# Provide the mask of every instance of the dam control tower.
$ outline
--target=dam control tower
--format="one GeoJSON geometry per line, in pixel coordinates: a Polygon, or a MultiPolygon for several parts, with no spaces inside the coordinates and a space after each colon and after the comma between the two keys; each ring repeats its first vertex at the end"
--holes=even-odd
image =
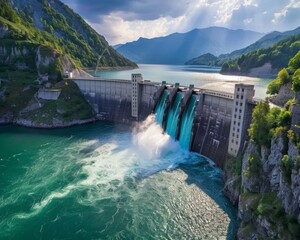
{"type": "Polygon", "coordinates": [[[137,119],[138,118],[139,100],[139,83],[143,82],[143,78],[142,74],[132,74],[132,93],[131,110],[132,108],[131,115],[132,117],[137,119]]]}
{"type": "Polygon", "coordinates": [[[254,89],[254,85],[242,84],[235,84],[232,112],[231,124],[229,137],[228,154],[236,157],[243,148],[245,143],[245,136],[247,136],[247,127],[250,123],[251,115],[251,111],[248,110],[249,105],[248,102],[252,102],[254,95],[255,91],[254,89]]]}

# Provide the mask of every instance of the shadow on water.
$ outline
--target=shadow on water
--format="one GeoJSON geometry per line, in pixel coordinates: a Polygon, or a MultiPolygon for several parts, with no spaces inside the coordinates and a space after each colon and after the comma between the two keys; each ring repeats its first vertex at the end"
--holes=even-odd
{"type": "Polygon", "coordinates": [[[0,134],[16,134],[23,135],[27,137],[36,135],[41,136],[53,136],[69,138],[72,137],[79,138],[94,139],[95,136],[99,136],[99,133],[104,133],[119,132],[117,133],[129,131],[127,130],[132,128],[128,125],[122,124],[118,124],[107,121],[98,121],[94,122],[88,123],[82,125],[78,125],[62,128],[42,129],[44,128],[31,128],[10,124],[0,126],[0,134]],[[92,131],[95,134],[91,134],[92,131]]]}
{"type": "Polygon", "coordinates": [[[218,67],[209,66],[201,65],[188,65],[183,67],[182,67],[181,71],[189,72],[210,73],[218,73],[220,72],[220,68],[218,67]]]}
{"type": "Polygon", "coordinates": [[[201,159],[200,161],[196,161],[189,163],[179,164],[178,168],[187,174],[186,184],[190,185],[192,184],[196,186],[214,200],[219,207],[227,214],[230,219],[230,223],[228,227],[228,231],[227,238],[229,240],[235,239],[235,235],[237,230],[238,225],[237,214],[237,207],[235,207],[223,193],[220,189],[222,189],[224,184],[222,178],[222,170],[215,166],[213,162],[200,155],[198,155],[201,159]]]}

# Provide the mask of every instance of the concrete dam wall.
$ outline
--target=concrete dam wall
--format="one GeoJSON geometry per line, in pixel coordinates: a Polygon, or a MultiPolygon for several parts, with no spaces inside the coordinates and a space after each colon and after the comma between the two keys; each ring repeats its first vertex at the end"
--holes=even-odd
{"type": "Polygon", "coordinates": [[[129,123],[133,120],[137,120],[141,121],[151,114],[154,108],[156,102],[159,98],[160,90],[161,86],[150,82],[146,82],[139,84],[137,92],[138,106],[138,117],[132,117],[132,82],[127,80],[95,79],[72,79],[77,84],[81,91],[96,113],[99,119],[104,120],[112,121],[120,123],[129,123]]]}
{"type": "Polygon", "coordinates": [[[193,126],[193,135],[191,141],[191,150],[200,153],[205,156],[209,158],[214,160],[219,166],[223,165],[224,156],[227,155],[229,139],[231,121],[232,113],[233,99],[224,98],[203,94],[199,95],[199,102],[195,111],[195,116],[193,126]]]}
{"type": "Polygon", "coordinates": [[[133,121],[142,121],[149,115],[155,111],[156,116],[156,120],[169,135],[179,142],[181,147],[201,154],[213,160],[218,166],[223,167],[227,154],[237,156],[243,149],[248,140],[247,130],[251,120],[251,113],[254,105],[253,101],[254,91],[253,85],[236,84],[234,93],[227,93],[193,88],[193,86],[187,87],[182,87],[177,84],[173,85],[155,83],[143,80],[141,74],[133,74],[132,81],[120,80],[111,80],[95,79],[91,80],[79,79],[73,80],[79,87],[84,95],[95,111],[99,119],[117,122],[129,123],[133,121]]]}

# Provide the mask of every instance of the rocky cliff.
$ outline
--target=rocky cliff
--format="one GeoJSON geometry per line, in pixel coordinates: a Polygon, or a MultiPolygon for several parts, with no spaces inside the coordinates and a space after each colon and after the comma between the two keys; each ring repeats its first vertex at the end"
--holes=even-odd
{"type": "Polygon", "coordinates": [[[239,158],[235,158],[229,159],[226,163],[224,171],[224,177],[225,183],[224,192],[238,207],[241,224],[237,234],[237,239],[300,239],[300,158],[299,154],[300,146],[300,50],[295,56],[290,59],[287,68],[282,69],[278,74],[276,79],[269,83],[268,90],[269,94],[274,95],[270,100],[281,108],[269,104],[268,100],[257,103],[252,113],[252,121],[248,130],[249,135],[251,140],[244,154],[239,158]]]}
{"type": "Polygon", "coordinates": [[[238,239],[299,239],[300,235],[300,169],[299,146],[296,145],[295,137],[290,131],[288,137],[284,132],[280,132],[273,137],[269,148],[259,146],[253,142],[249,144],[247,149],[242,158],[240,172],[234,172],[230,167],[225,168],[225,182],[224,193],[236,204],[238,204],[239,216],[241,223],[237,235],[238,239]]]}

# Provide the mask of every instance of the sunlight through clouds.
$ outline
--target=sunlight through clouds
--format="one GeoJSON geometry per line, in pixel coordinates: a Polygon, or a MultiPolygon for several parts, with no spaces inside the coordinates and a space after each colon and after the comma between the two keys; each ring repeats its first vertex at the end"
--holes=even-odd
{"type": "Polygon", "coordinates": [[[151,38],[168,35],[175,32],[185,32],[190,31],[196,28],[204,28],[212,26],[216,26],[225,27],[233,29],[241,29],[257,31],[266,33],[274,30],[281,31],[290,30],[300,26],[300,0],[282,0],[278,1],[268,0],[183,0],[179,1],[169,0],[162,1],[158,0],[147,0],[143,1],[133,0],[102,0],[96,2],[92,0],[81,1],[79,0],[62,0],[68,5],[81,15],[82,15],[87,22],[101,34],[104,35],[111,45],[133,41],[141,37],[147,38],[151,38]]]}

